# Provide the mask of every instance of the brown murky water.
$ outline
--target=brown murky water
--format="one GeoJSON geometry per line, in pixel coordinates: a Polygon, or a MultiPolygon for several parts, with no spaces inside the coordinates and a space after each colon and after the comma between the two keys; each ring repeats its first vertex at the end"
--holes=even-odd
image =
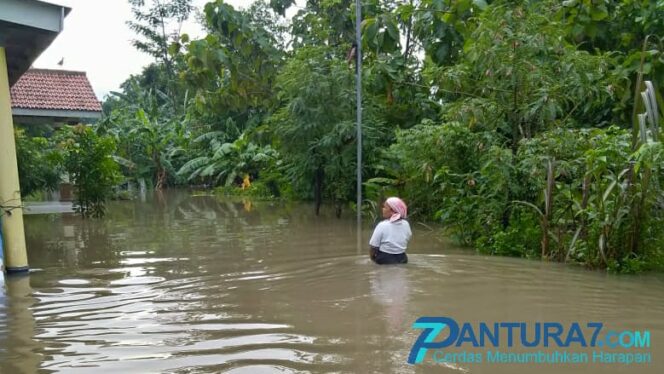
{"type": "MultiPolygon", "coordinates": [[[[379,267],[366,258],[369,224],[358,236],[352,212],[338,221],[330,211],[316,218],[308,205],[218,201],[214,197],[172,193],[148,201],[112,202],[106,219],[84,221],[73,215],[26,216],[25,222],[32,273],[26,277],[11,277],[0,292],[0,373],[62,372],[67,373],[187,373],[230,372],[234,373],[309,372],[403,373],[414,372],[485,373],[664,373],[664,278],[656,275],[621,277],[577,269],[569,266],[516,259],[479,256],[450,247],[426,227],[413,223],[414,239],[409,249],[410,263],[405,266],[379,267]],[[631,351],[651,353],[651,364],[531,364],[435,362],[431,350],[420,365],[408,365],[407,357],[421,330],[410,327],[420,316],[449,316],[462,323],[513,321],[565,323],[599,321],[616,330],[649,330],[652,348],[631,351]]],[[[470,348],[465,350],[485,354],[488,348],[470,348]]],[[[582,353],[593,350],[568,348],[582,353]]]]}

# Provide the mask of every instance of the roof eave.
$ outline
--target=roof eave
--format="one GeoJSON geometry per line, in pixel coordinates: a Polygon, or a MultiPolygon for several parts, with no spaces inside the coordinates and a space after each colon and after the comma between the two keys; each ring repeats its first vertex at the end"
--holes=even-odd
{"type": "Polygon", "coordinates": [[[13,85],[18,79],[31,65],[37,58],[53,41],[64,28],[64,19],[70,12],[72,8],[35,0],[0,0],[0,41],[0,46],[4,47],[7,59],[7,66],[9,78],[9,84],[13,85]]]}
{"type": "Polygon", "coordinates": [[[80,110],[52,109],[40,109],[18,108],[12,108],[12,115],[16,123],[24,123],[28,124],[43,123],[49,124],[50,123],[91,123],[99,121],[102,116],[102,111],[80,110]]]}

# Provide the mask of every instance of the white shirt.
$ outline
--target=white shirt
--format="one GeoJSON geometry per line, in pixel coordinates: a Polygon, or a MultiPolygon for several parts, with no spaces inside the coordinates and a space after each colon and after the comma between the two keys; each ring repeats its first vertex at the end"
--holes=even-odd
{"type": "Polygon", "coordinates": [[[400,219],[400,220],[393,222],[386,220],[381,221],[376,227],[369,242],[370,246],[379,248],[379,250],[386,253],[395,254],[405,253],[407,245],[412,236],[410,225],[406,220],[400,219]]]}

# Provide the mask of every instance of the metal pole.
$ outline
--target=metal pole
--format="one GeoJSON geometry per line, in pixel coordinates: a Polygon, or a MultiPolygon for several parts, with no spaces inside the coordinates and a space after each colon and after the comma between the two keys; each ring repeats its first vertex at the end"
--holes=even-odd
{"type": "Polygon", "coordinates": [[[362,88],[361,76],[362,72],[361,29],[361,0],[356,0],[356,42],[357,46],[356,53],[357,60],[356,65],[356,101],[357,123],[357,217],[358,231],[361,227],[362,187],[362,130],[361,126],[362,120],[362,96],[361,92],[362,88]]]}

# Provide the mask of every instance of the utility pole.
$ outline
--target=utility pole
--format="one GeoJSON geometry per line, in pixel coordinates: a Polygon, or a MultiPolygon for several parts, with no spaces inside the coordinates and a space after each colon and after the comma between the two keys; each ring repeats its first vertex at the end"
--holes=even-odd
{"type": "Polygon", "coordinates": [[[356,101],[357,123],[357,208],[357,217],[358,231],[361,227],[362,188],[362,114],[362,84],[361,80],[362,74],[361,25],[361,0],[356,0],[356,55],[357,60],[356,65],[356,101]]]}

